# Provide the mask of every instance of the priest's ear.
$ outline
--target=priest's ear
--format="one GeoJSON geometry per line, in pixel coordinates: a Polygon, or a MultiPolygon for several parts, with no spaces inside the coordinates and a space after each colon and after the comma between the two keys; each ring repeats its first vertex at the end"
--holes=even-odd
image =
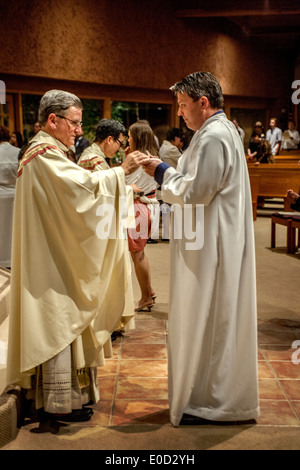
{"type": "Polygon", "coordinates": [[[53,131],[54,130],[55,130],[57,126],[57,117],[55,113],[50,113],[48,117],[47,123],[53,131]]]}

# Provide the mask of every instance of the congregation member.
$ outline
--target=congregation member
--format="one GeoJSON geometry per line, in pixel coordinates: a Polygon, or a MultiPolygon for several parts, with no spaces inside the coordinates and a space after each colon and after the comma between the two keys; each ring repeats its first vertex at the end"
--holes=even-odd
{"type": "Polygon", "coordinates": [[[81,155],[85,149],[89,147],[90,143],[88,139],[85,138],[82,131],[81,132],[77,137],[76,135],[74,147],[75,152],[75,156],[76,162],[78,161],[81,155]]]}
{"type": "Polygon", "coordinates": [[[248,161],[253,162],[257,165],[261,163],[276,163],[271,149],[270,143],[262,136],[259,133],[255,132],[252,135],[248,150],[248,161]]]}
{"type": "MultiPolygon", "coordinates": [[[[182,155],[182,149],[184,144],[183,139],[183,134],[180,128],[170,128],[167,133],[166,138],[163,142],[159,150],[159,155],[162,161],[166,162],[170,166],[176,169],[179,159],[182,155]]],[[[162,241],[169,241],[170,235],[170,205],[163,201],[161,201],[162,227],[162,241]]]]}
{"type": "Polygon", "coordinates": [[[38,414],[39,426],[31,431],[58,433],[62,421],[88,421],[93,413],[92,408],[84,406],[91,400],[95,403],[99,400],[99,395],[96,368],[103,363],[102,348],[120,319],[120,313],[126,308],[132,313],[134,308],[127,240],[122,233],[122,224],[116,224],[116,235],[103,237],[98,228],[100,218],[96,211],[107,204],[112,205],[117,219],[126,221],[126,213],[120,213],[119,196],[126,196],[125,176],[138,168],[135,159],[139,156],[139,152],[129,155],[121,167],[99,172],[89,172],[70,161],[65,155],[81,130],[82,102],[75,95],[59,90],[50,90],[41,99],[39,109],[39,120],[42,129],[32,140],[19,165],[16,187],[14,215],[7,371],[7,384],[19,384],[24,394],[24,403],[33,400],[38,414]]]}
{"type": "Polygon", "coordinates": [[[240,125],[238,121],[235,119],[232,121],[236,128],[239,134],[242,141],[243,143],[245,138],[245,133],[243,129],[240,125]]]}
{"type": "Polygon", "coordinates": [[[10,269],[11,265],[11,249],[12,231],[13,211],[18,164],[18,157],[20,149],[10,143],[10,134],[9,129],[5,126],[0,126],[0,265],[10,269]]]}
{"type": "Polygon", "coordinates": [[[10,140],[10,144],[18,148],[19,149],[21,149],[24,143],[23,137],[21,133],[17,131],[14,131],[11,135],[10,140]]]}
{"type": "Polygon", "coordinates": [[[293,190],[291,188],[287,193],[287,197],[290,203],[291,209],[296,211],[300,212],[300,195],[293,190]]]}
{"type": "Polygon", "coordinates": [[[177,128],[170,128],[166,134],[166,138],[163,142],[159,150],[159,155],[162,161],[167,163],[174,168],[176,168],[178,161],[182,154],[181,150],[183,146],[182,133],[181,129],[177,128]]]}
{"type": "MultiPolygon", "coordinates": [[[[37,120],[34,124],[32,129],[30,133],[29,134],[29,142],[41,129],[41,125],[37,120]]],[[[26,140],[27,142],[27,139],[26,140]]]]}
{"type": "MultiPolygon", "coordinates": [[[[151,311],[156,299],[156,295],[151,282],[151,273],[149,261],[145,251],[145,247],[151,231],[151,207],[159,204],[156,198],[156,191],[157,185],[153,177],[148,176],[140,166],[137,170],[126,177],[126,182],[133,187],[134,195],[134,205],[136,221],[136,228],[128,230],[128,239],[129,247],[141,293],[141,296],[135,307],[135,311],[139,312],[145,310],[151,311]]],[[[139,151],[145,154],[154,155],[158,157],[158,153],[153,131],[149,125],[143,121],[138,121],[130,126],[128,134],[128,143],[129,147],[125,150],[127,154],[133,151],[139,151]]]]}
{"type": "Polygon", "coordinates": [[[297,150],[299,147],[300,140],[300,136],[298,131],[295,126],[295,122],[293,121],[289,121],[288,124],[288,129],[284,132],[282,137],[283,139],[282,145],[282,149],[287,150],[297,150]]]}
{"type": "Polygon", "coordinates": [[[281,129],[277,127],[277,118],[271,118],[270,123],[270,127],[266,134],[266,139],[270,144],[273,157],[274,156],[279,155],[280,149],[281,149],[282,137],[282,133],[281,129]]]}
{"type": "Polygon", "coordinates": [[[181,238],[172,233],[170,276],[168,370],[170,413],[172,425],[200,423],[204,420],[225,422],[254,420],[259,414],[257,363],[256,285],[254,240],[251,195],[248,171],[242,141],[233,123],[228,120],[222,109],[223,99],[221,87],[214,76],[206,72],[196,72],[171,87],[178,100],[178,115],[183,118],[188,128],[194,131],[194,136],[175,169],[155,158],[145,157],[140,160],[147,174],[152,175],[160,186],[163,200],[178,207],[178,211],[174,212],[174,228],[185,225],[185,208],[192,206],[192,218],[197,221],[197,207],[204,207],[204,242],[202,246],[193,248],[183,229],[181,238]]]}

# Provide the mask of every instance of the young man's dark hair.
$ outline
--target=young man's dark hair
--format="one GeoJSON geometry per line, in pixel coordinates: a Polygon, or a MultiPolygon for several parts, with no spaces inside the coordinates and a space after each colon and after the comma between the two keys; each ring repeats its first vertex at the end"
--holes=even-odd
{"type": "Polygon", "coordinates": [[[118,139],[120,134],[126,135],[126,128],[118,121],[110,119],[102,119],[97,126],[96,131],[95,138],[95,142],[100,142],[104,140],[109,136],[113,137],[114,139],[118,139]]]}
{"type": "Polygon", "coordinates": [[[177,137],[181,139],[183,137],[183,133],[182,133],[181,129],[177,128],[170,128],[167,133],[166,136],[166,140],[170,142],[175,140],[175,137],[177,137]]]}

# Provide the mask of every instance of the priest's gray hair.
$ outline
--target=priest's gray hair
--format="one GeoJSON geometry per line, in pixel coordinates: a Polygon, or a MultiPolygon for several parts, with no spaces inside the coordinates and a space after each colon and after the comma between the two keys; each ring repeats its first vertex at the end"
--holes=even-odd
{"type": "Polygon", "coordinates": [[[51,113],[59,114],[65,116],[66,112],[70,106],[74,106],[80,109],[84,109],[81,100],[75,95],[65,91],[59,90],[51,90],[46,92],[41,99],[39,107],[38,116],[39,123],[42,125],[46,124],[48,117],[51,113]]]}
{"type": "Polygon", "coordinates": [[[177,93],[183,94],[185,93],[195,101],[198,101],[203,95],[209,100],[210,104],[213,109],[219,109],[223,107],[224,101],[222,90],[220,85],[215,77],[211,73],[207,72],[196,72],[189,75],[185,78],[179,82],[175,83],[170,89],[177,95],[177,93]]]}

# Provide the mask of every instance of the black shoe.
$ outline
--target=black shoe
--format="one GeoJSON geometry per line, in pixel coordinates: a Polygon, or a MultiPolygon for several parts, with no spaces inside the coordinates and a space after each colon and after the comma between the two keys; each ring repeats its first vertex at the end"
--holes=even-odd
{"type": "Polygon", "coordinates": [[[114,331],[111,335],[111,340],[112,342],[118,340],[116,339],[123,336],[123,334],[121,330],[116,330],[118,331],[114,331]]]}
{"type": "Polygon", "coordinates": [[[83,405],[82,404],[83,409],[86,407],[93,405],[94,405],[94,401],[92,400],[89,401],[89,402],[83,405]]]}
{"type": "Polygon", "coordinates": [[[147,244],[154,244],[158,243],[158,241],[150,238],[147,240],[147,244]]]}
{"type": "Polygon", "coordinates": [[[207,420],[203,418],[191,415],[185,414],[184,413],[180,422],[180,426],[188,426],[201,425],[205,425],[214,424],[214,422],[212,421],[207,420]]]}
{"type": "Polygon", "coordinates": [[[257,422],[253,419],[242,421],[215,421],[209,420],[191,415],[185,414],[183,414],[182,418],[179,425],[187,426],[200,425],[226,426],[247,425],[253,425],[257,422]]]}
{"type": "Polygon", "coordinates": [[[67,426],[63,424],[58,422],[56,416],[52,414],[45,412],[44,409],[39,409],[37,412],[39,419],[39,426],[30,430],[31,433],[41,434],[42,433],[47,433],[49,432],[53,434],[57,434],[59,431],[60,427],[65,426],[67,426]]]}
{"type": "Polygon", "coordinates": [[[72,410],[72,412],[66,415],[57,416],[57,420],[59,421],[68,422],[82,422],[90,420],[94,412],[91,408],[86,408],[85,406],[85,408],[78,410],[72,410]]]}

